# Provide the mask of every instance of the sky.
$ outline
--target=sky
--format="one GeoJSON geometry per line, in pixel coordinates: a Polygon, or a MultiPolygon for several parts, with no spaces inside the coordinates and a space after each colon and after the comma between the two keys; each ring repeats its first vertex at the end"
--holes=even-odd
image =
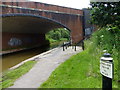
{"type": "Polygon", "coordinates": [[[45,3],[50,4],[62,6],[74,8],[79,9],[85,8],[89,7],[90,0],[30,0],[28,1],[33,1],[45,3]]]}

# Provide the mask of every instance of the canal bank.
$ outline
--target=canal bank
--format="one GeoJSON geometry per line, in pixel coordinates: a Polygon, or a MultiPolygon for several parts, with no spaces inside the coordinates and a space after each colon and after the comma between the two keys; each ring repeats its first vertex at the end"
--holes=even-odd
{"type": "MultiPolygon", "coordinates": [[[[61,41],[62,40],[58,41],[55,41],[48,44],[46,43],[47,44],[43,46],[39,46],[26,48],[13,49],[5,51],[2,51],[0,54],[2,58],[0,59],[0,63],[1,67],[0,68],[0,72],[3,72],[16,65],[27,59],[37,55],[44,52],[59,46],[61,46],[64,41],[65,40],[61,41]]],[[[47,39],[46,41],[48,41],[47,39]]]]}
{"type": "MultiPolygon", "coordinates": [[[[64,52],[62,47],[58,47],[58,48],[53,49],[41,54],[34,57],[28,60],[35,60],[33,59],[37,60],[37,62],[33,68],[27,73],[15,81],[14,85],[9,88],[37,88],[45,81],[46,81],[52,72],[57,67],[62,63],[73,55],[82,51],[82,48],[81,47],[77,47],[77,51],[73,51],[75,50],[71,48],[73,47],[70,47],[66,50],[64,52]]],[[[15,68],[19,66],[20,64],[17,66],[13,68],[15,68]]]]}
{"type": "Polygon", "coordinates": [[[2,70],[1,68],[0,72],[3,72],[16,65],[27,59],[28,59],[34,56],[46,51],[49,50],[49,47],[45,46],[46,47],[36,47],[28,49],[20,50],[16,52],[9,53],[2,55],[2,57],[0,61],[1,61],[0,63],[2,66],[2,70]]]}

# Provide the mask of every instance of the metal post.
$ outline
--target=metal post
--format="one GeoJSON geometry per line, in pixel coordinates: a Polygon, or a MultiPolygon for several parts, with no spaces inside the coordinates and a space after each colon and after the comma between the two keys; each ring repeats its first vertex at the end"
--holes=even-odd
{"type": "Polygon", "coordinates": [[[63,44],[63,51],[65,51],[64,46],[64,41],[63,44]]]}
{"type": "Polygon", "coordinates": [[[66,48],[67,50],[67,46],[66,44],[66,48]]]}
{"type": "Polygon", "coordinates": [[[103,75],[102,76],[102,90],[107,90],[109,87],[109,90],[112,90],[112,79],[107,77],[103,75]]]}
{"type": "Polygon", "coordinates": [[[84,51],[84,41],[82,41],[82,48],[84,51]]]}
{"type": "Polygon", "coordinates": [[[109,53],[104,53],[103,57],[101,57],[100,64],[100,71],[102,75],[102,90],[108,90],[106,89],[111,90],[112,90],[112,85],[113,71],[113,57],[112,59],[109,53]]]}
{"type": "Polygon", "coordinates": [[[76,43],[75,45],[75,52],[76,50],[76,43]]]}

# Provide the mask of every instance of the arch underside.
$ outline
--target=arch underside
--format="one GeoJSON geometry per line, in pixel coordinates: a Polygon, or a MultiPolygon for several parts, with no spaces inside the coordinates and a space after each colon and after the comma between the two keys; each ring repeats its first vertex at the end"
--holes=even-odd
{"type": "Polygon", "coordinates": [[[65,28],[69,30],[67,27],[60,23],[54,20],[52,20],[48,18],[40,16],[33,15],[29,14],[3,14],[2,16],[1,14],[2,20],[2,50],[10,49],[14,49],[24,47],[24,48],[29,47],[34,47],[39,46],[46,45],[46,43],[48,44],[45,38],[45,34],[51,30],[52,30],[56,28],[65,28]]]}
{"type": "Polygon", "coordinates": [[[58,22],[45,17],[39,16],[28,14],[6,14],[4,15],[3,13],[2,18],[2,32],[6,32],[17,33],[37,33],[44,34],[48,32],[53,29],[58,28],[65,28],[69,29],[67,27],[62,24],[58,22]]]}

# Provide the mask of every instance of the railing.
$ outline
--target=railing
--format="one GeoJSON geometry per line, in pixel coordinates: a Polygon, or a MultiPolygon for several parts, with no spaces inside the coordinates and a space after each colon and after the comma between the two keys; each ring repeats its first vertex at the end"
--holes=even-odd
{"type": "Polygon", "coordinates": [[[72,43],[71,41],[67,42],[63,42],[62,48],[63,46],[63,51],[65,51],[65,49],[66,49],[70,46],[72,46],[72,50],[73,48],[76,52],[76,46],[80,45],[81,44],[83,51],[84,49],[84,40],[82,40],[78,43],[72,43]]]}

